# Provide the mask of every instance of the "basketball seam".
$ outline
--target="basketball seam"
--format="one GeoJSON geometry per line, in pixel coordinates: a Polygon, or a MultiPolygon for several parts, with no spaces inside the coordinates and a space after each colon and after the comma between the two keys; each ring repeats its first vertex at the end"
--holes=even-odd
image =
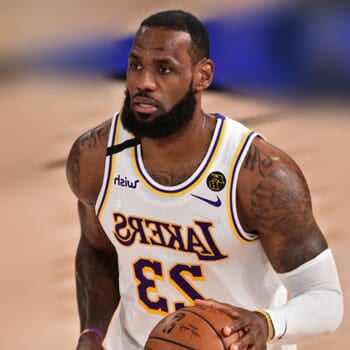
{"type": "Polygon", "coordinates": [[[223,346],[223,349],[226,350],[226,346],[223,340],[221,335],[213,326],[207,319],[200,314],[192,310],[186,309],[188,310],[182,310],[180,311],[192,313],[204,320],[214,331],[217,335],[221,342],[223,346]]]}
{"type": "Polygon", "coordinates": [[[149,340],[154,339],[160,340],[163,341],[172,343],[180,346],[188,350],[196,350],[196,349],[175,341],[170,339],[158,337],[159,336],[151,336],[150,335],[149,340]]]}

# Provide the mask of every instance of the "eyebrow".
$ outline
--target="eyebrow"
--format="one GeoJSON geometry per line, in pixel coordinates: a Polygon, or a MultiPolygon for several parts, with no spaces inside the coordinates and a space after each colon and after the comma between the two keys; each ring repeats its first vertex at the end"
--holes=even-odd
{"type": "MultiPolygon", "coordinates": [[[[181,63],[176,59],[174,57],[166,56],[167,57],[155,58],[152,60],[159,64],[169,64],[180,65],[181,63]]],[[[134,52],[130,52],[128,56],[129,59],[134,59],[138,60],[142,58],[134,52]]]]}
{"type": "Polygon", "coordinates": [[[132,52],[130,52],[128,56],[128,58],[140,59],[139,58],[139,56],[132,52]]]}

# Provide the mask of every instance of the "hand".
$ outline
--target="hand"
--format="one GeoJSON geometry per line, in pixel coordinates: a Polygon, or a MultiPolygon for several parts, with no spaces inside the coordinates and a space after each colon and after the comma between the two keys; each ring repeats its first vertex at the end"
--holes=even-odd
{"type": "Polygon", "coordinates": [[[94,334],[92,333],[86,333],[81,336],[80,336],[76,350],[104,350],[104,349],[99,338],[94,334]]]}
{"type": "Polygon", "coordinates": [[[256,350],[266,350],[266,345],[268,334],[267,322],[263,315],[227,304],[216,301],[212,299],[205,300],[196,300],[194,304],[199,305],[208,306],[214,308],[223,312],[230,316],[233,320],[233,322],[223,328],[223,335],[229,337],[233,332],[243,331],[243,334],[239,340],[228,347],[228,350],[243,350],[247,349],[256,350]]]}

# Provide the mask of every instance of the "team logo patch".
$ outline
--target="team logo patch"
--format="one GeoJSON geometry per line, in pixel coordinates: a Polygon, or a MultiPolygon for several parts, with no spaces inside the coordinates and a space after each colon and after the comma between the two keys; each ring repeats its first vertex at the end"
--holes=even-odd
{"type": "Polygon", "coordinates": [[[220,191],[225,187],[226,183],[226,179],[224,175],[220,172],[213,172],[208,175],[206,182],[209,189],[216,192],[220,191]]]}

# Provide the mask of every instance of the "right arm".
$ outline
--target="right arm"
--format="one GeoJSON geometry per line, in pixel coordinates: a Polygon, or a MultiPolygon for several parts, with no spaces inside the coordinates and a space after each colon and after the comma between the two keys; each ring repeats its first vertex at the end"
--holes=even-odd
{"type": "MultiPolygon", "coordinates": [[[[80,137],[74,144],[69,155],[67,163],[67,178],[71,188],[78,199],[78,207],[81,229],[81,234],[76,255],[75,265],[76,271],[76,284],[77,298],[80,322],[80,331],[90,328],[98,328],[104,336],[107,332],[108,326],[120,299],[118,287],[117,253],[102,228],[96,215],[94,206],[102,182],[109,124],[105,123],[80,137]]],[[[88,332],[79,337],[77,349],[82,350],[98,350],[103,348],[99,338],[95,333],[88,332]]]]}

